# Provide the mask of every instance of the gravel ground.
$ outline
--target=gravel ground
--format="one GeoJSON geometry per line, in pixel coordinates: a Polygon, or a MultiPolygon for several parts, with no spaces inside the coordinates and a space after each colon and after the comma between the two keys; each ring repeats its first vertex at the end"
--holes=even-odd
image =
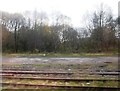
{"type": "Polygon", "coordinates": [[[46,57],[34,57],[36,58],[32,57],[16,57],[12,58],[6,57],[2,57],[2,63],[5,64],[11,63],[14,64],[34,64],[49,63],[54,63],[69,64],[81,64],[85,63],[92,64],[96,64],[108,62],[112,62],[117,63],[118,61],[118,57],[78,57],[80,58],[76,57],[59,57],[61,58],[55,57],[57,58],[53,57],[48,57],[50,58],[46,57]]]}
{"type": "Polygon", "coordinates": [[[45,70],[50,71],[48,70],[61,71],[83,71],[81,70],[88,71],[118,71],[118,57],[17,57],[11,58],[7,57],[3,57],[2,60],[3,65],[3,69],[7,68],[11,69],[26,70],[40,70],[44,71],[45,70]]]}

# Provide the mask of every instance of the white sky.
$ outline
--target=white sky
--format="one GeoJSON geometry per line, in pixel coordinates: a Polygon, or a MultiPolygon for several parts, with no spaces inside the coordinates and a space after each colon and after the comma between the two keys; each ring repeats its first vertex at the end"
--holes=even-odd
{"type": "Polygon", "coordinates": [[[94,10],[102,3],[108,6],[112,9],[113,15],[117,16],[118,14],[118,1],[120,0],[0,0],[0,10],[10,12],[12,13],[17,12],[21,12],[21,13],[27,10],[32,10],[32,11],[36,9],[37,9],[38,12],[44,11],[49,14],[53,13],[54,12],[58,11],[65,15],[66,15],[72,19],[72,24],[77,27],[78,26],[82,26],[82,22],[84,22],[84,18],[83,18],[85,14],[90,12],[94,10]]]}

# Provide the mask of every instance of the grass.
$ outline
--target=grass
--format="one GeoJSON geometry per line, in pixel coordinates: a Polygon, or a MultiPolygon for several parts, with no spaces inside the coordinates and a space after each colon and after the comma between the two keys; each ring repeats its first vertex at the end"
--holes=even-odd
{"type": "Polygon", "coordinates": [[[4,79],[3,82],[11,83],[15,83],[19,84],[22,83],[20,84],[24,83],[29,84],[34,84],[49,85],[56,85],[71,86],[93,86],[106,87],[106,86],[109,87],[117,87],[118,86],[118,82],[116,81],[108,81],[104,82],[100,81],[92,81],[88,82],[84,81],[79,82],[69,81],[65,82],[67,81],[51,81],[45,80],[47,81],[39,80],[20,80],[12,79],[10,80],[4,79]]]}
{"type": "Polygon", "coordinates": [[[106,56],[116,56],[119,54],[117,53],[32,53],[34,54],[28,53],[10,53],[12,54],[6,53],[1,54],[4,56],[13,57],[19,57],[17,56],[24,57],[32,57],[30,56],[35,57],[37,56],[38,57],[93,57],[106,56]]]}

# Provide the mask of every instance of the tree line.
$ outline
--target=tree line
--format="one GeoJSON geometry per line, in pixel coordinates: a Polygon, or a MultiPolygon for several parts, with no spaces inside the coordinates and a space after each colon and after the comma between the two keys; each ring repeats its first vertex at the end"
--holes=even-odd
{"type": "Polygon", "coordinates": [[[34,11],[32,14],[33,17],[31,18],[28,13],[25,15],[18,13],[11,14],[11,13],[1,11],[2,16],[0,19],[0,26],[2,27],[1,32],[2,30],[2,51],[5,52],[28,52],[32,53],[49,52],[73,53],[90,52],[95,52],[93,53],[100,52],[110,52],[117,51],[118,49],[119,37],[120,39],[119,33],[119,29],[118,29],[120,22],[120,17],[114,18],[111,12],[104,11],[104,9],[100,9],[100,10],[94,12],[91,16],[91,18],[88,18],[88,22],[86,27],[79,29],[74,28],[71,24],[70,22],[70,18],[62,14],[57,14],[54,16],[51,24],[48,23],[49,19],[46,13],[44,12],[38,13],[40,12],[34,11]]]}

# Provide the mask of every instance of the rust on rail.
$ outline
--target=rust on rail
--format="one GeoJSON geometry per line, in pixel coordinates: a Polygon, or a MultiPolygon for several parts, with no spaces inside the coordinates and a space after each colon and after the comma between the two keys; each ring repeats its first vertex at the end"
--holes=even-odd
{"type": "Polygon", "coordinates": [[[81,78],[83,79],[70,78],[54,78],[46,77],[48,78],[43,77],[45,78],[41,77],[8,77],[10,76],[6,77],[8,76],[2,78],[11,79],[22,79],[20,80],[24,79],[37,80],[55,80],[53,81],[58,80],[71,81],[120,81],[120,79],[94,79],[96,78],[93,79],[89,79],[91,78],[87,79],[85,79],[81,78]]]}
{"type": "MultiPolygon", "coordinates": [[[[77,73],[71,72],[48,72],[34,71],[0,71],[1,73],[14,74],[67,74],[70,75],[75,74],[77,73]]],[[[120,75],[120,73],[118,72],[80,72],[77,74],[83,74],[96,75],[94,74],[99,75],[103,75],[101,76],[108,75],[117,75],[115,76],[120,75]]]]}
{"type": "Polygon", "coordinates": [[[11,74],[9,73],[14,74],[69,74],[70,75],[75,73],[69,72],[46,72],[34,71],[3,71],[0,73],[6,73],[11,74]]]}

